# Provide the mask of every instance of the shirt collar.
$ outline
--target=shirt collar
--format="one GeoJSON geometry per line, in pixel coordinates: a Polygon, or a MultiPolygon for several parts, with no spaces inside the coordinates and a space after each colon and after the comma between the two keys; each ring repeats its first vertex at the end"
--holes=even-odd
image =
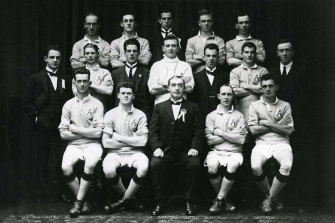
{"type": "Polygon", "coordinates": [[[211,70],[210,68],[206,66],[206,68],[205,69],[210,72],[214,72],[216,69],[216,67],[215,67],[211,70]]]}
{"type": "Polygon", "coordinates": [[[137,66],[137,62],[133,64],[132,65],[127,62],[126,63],[127,66],[125,66],[129,68],[136,67],[137,66]]]}
{"type": "Polygon", "coordinates": [[[57,73],[58,71],[58,69],[57,69],[54,71],[47,66],[46,67],[46,71],[49,73],[57,73]]]}
{"type": "Polygon", "coordinates": [[[237,42],[238,41],[249,40],[253,38],[249,35],[247,38],[240,37],[238,34],[236,37],[237,42]]]}
{"type": "Polygon", "coordinates": [[[118,108],[122,111],[128,114],[133,113],[134,109],[134,107],[132,104],[130,111],[125,111],[120,104],[120,102],[118,108]]]}
{"type": "Polygon", "coordinates": [[[163,55],[163,59],[162,60],[168,63],[175,63],[179,61],[179,59],[177,55],[176,57],[172,59],[167,57],[168,56],[163,55]]]}
{"type": "MultiPolygon", "coordinates": [[[[259,66],[255,63],[252,67],[250,67],[250,69],[255,69],[259,66]]],[[[249,69],[249,68],[249,67],[244,66],[243,62],[242,64],[241,62],[241,67],[245,69],[249,69]]]]}
{"type": "Polygon", "coordinates": [[[96,71],[100,69],[100,65],[99,64],[95,64],[97,65],[93,67],[89,67],[86,63],[86,69],[96,71]]]}
{"type": "Polygon", "coordinates": [[[99,38],[93,41],[91,41],[85,34],[84,39],[86,41],[96,43],[100,43],[101,41],[101,37],[99,36],[97,37],[99,38]]]}
{"type": "Polygon", "coordinates": [[[270,104],[273,105],[277,104],[278,100],[277,96],[275,100],[273,103],[269,103],[264,101],[264,97],[262,96],[261,95],[260,99],[263,104],[268,105],[270,104]]]}
{"type": "Polygon", "coordinates": [[[168,33],[172,33],[172,28],[170,28],[167,30],[166,30],[163,28],[161,28],[161,32],[166,33],[167,32],[168,33]]]}
{"type": "MultiPolygon", "coordinates": [[[[130,37],[136,39],[138,38],[138,35],[136,31],[133,37],[130,37]]],[[[127,39],[129,39],[123,32],[122,34],[122,38],[127,39]]]]}
{"type": "Polygon", "coordinates": [[[77,102],[81,102],[79,101],[85,102],[89,101],[91,99],[91,95],[89,93],[87,96],[81,99],[78,98],[76,94],[75,96],[77,100],[77,102]]]}
{"type": "Polygon", "coordinates": [[[292,65],[293,65],[293,61],[292,60],[289,64],[285,65],[283,63],[280,62],[280,68],[283,69],[284,65],[286,68],[287,69],[291,69],[292,65]]]}
{"type": "MultiPolygon", "coordinates": [[[[223,115],[226,111],[223,110],[220,104],[218,105],[217,106],[216,112],[221,115],[223,115]]],[[[234,112],[234,105],[232,105],[230,110],[226,112],[230,114],[234,112]]]]}
{"type": "Polygon", "coordinates": [[[183,98],[180,99],[176,101],[173,101],[171,97],[170,100],[175,103],[180,102],[184,101],[183,100],[183,98]]]}
{"type": "MultiPolygon", "coordinates": [[[[210,38],[214,38],[215,35],[213,30],[212,32],[212,33],[213,34],[206,39],[210,38]]],[[[201,34],[200,29],[197,35],[199,37],[201,37],[201,34]]]]}

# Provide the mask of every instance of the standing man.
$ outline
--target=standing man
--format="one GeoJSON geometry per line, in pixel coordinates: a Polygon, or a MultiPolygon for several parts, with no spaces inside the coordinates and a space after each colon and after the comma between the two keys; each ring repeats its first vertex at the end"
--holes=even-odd
{"type": "Polygon", "coordinates": [[[109,44],[99,36],[98,31],[100,27],[99,21],[98,20],[98,16],[92,13],[89,13],[85,18],[84,27],[86,31],[86,34],[83,39],[80,40],[73,45],[72,54],[70,59],[71,63],[71,67],[74,69],[80,68],[84,68],[86,65],[86,59],[84,56],[84,46],[88,44],[88,43],[92,43],[98,46],[99,49],[98,54],[99,52],[98,60],[99,64],[103,67],[107,68],[108,67],[110,52],[109,44]]]}
{"type": "Polygon", "coordinates": [[[170,99],[156,105],[154,109],[150,125],[149,135],[149,139],[153,154],[150,164],[152,175],[155,197],[157,204],[152,213],[153,216],[161,215],[165,209],[168,170],[172,164],[180,164],[180,172],[185,180],[182,182],[173,182],[177,185],[182,183],[184,190],[184,198],[186,202],[186,215],[195,215],[195,209],[191,202],[195,197],[195,190],[200,169],[200,161],[198,156],[201,148],[204,134],[197,105],[194,104],[184,99],[183,94],[185,90],[185,82],[181,76],[173,76],[168,81],[168,90],[170,94],[170,99]]]}
{"type": "Polygon", "coordinates": [[[210,214],[218,214],[223,210],[230,212],[237,210],[234,205],[227,201],[227,196],[235,180],[237,169],[243,164],[242,146],[245,140],[246,135],[245,122],[242,114],[234,108],[233,104],[234,96],[234,90],[228,85],[223,85],[220,89],[218,96],[220,103],[217,107],[217,109],[209,114],[206,119],[206,134],[207,142],[211,147],[204,164],[208,167],[209,180],[214,189],[217,196],[209,210],[210,214]],[[223,177],[221,177],[219,170],[221,166],[224,166],[226,170],[223,177]]]}
{"type": "Polygon", "coordinates": [[[278,211],[284,208],[282,204],[278,199],[277,196],[285,185],[290,175],[293,159],[292,149],[289,142],[289,137],[294,130],[290,104],[277,98],[276,93],[278,86],[274,77],[268,74],[261,77],[261,85],[263,94],[259,100],[251,104],[249,110],[250,115],[248,123],[251,134],[256,137],[256,146],[253,148],[251,156],[251,167],[256,183],[264,194],[266,196],[262,204],[262,211],[264,214],[268,214],[272,213],[273,209],[278,211]],[[280,165],[279,170],[273,180],[271,187],[270,186],[268,180],[263,171],[263,164],[272,157],[274,157],[280,165]]]}
{"type": "MultiPolygon", "coordinates": [[[[60,166],[62,153],[65,147],[62,150],[60,136],[57,128],[60,122],[61,110],[64,103],[72,96],[71,89],[71,81],[59,70],[62,56],[60,46],[52,45],[47,48],[44,59],[46,63],[46,68],[39,72],[32,75],[29,80],[27,90],[24,98],[23,105],[24,109],[29,117],[31,126],[34,134],[34,155],[36,155],[36,160],[32,163],[36,163],[36,176],[34,176],[36,184],[33,188],[37,188],[37,193],[42,193],[37,196],[44,195],[50,188],[51,180],[49,174],[50,172],[54,175],[58,172],[61,173],[60,166]],[[49,163],[53,163],[52,170],[50,171],[49,167],[49,163]],[[55,150],[55,154],[51,153],[55,150]]],[[[60,175],[55,180],[59,180],[60,175]]],[[[54,179],[55,176],[50,176],[54,179]]]]}
{"type": "Polygon", "coordinates": [[[170,94],[168,90],[168,80],[173,76],[179,76],[183,78],[185,82],[185,88],[183,91],[185,99],[186,97],[186,93],[191,93],[193,89],[194,85],[194,81],[193,77],[192,70],[189,64],[185,62],[180,60],[177,56],[179,49],[179,41],[177,37],[172,35],[165,36],[163,48],[164,58],[157,62],[155,62],[151,68],[148,83],[150,93],[156,97],[155,104],[168,100],[170,98],[170,94]]]}
{"type": "Polygon", "coordinates": [[[229,83],[229,75],[225,72],[219,67],[217,65],[219,58],[219,49],[217,45],[213,43],[210,43],[205,46],[204,51],[204,58],[206,65],[204,69],[198,73],[194,75],[195,86],[191,95],[190,100],[194,102],[198,105],[201,116],[203,123],[205,123],[206,116],[211,112],[216,109],[219,102],[217,95],[221,86],[229,83]]]}
{"type": "MultiPolygon", "coordinates": [[[[173,28],[174,20],[175,18],[172,10],[168,9],[163,9],[160,13],[159,15],[158,22],[160,26],[159,34],[158,32],[151,41],[150,40],[152,50],[153,58],[152,62],[156,62],[162,59],[163,59],[163,53],[162,49],[164,38],[169,35],[173,35],[177,36],[175,31],[173,28]]],[[[180,60],[184,60],[185,58],[185,50],[186,44],[185,40],[183,41],[182,42],[181,36],[178,36],[179,43],[180,45],[180,49],[177,55],[180,60]]]]}
{"type": "Polygon", "coordinates": [[[135,86],[130,82],[120,82],[117,87],[117,94],[120,101],[119,106],[106,113],[104,120],[105,127],[103,133],[102,143],[108,152],[103,162],[103,168],[108,184],[112,186],[116,191],[123,195],[122,199],[114,203],[105,206],[106,213],[112,213],[124,209],[129,202],[134,199],[134,195],[143,184],[144,184],[149,165],[149,161],[143,150],[147,142],[148,136],[147,119],[145,114],[137,108],[134,108],[132,103],[135,97],[135,86]],[[117,169],[124,166],[136,169],[136,173],[131,180],[127,189],[125,189],[121,179],[117,173],[117,169]]]}
{"type": "Polygon", "coordinates": [[[242,45],[246,42],[251,42],[255,44],[256,48],[256,62],[259,63],[264,63],[266,55],[265,54],[265,49],[264,49],[262,41],[257,39],[252,38],[250,34],[251,24],[250,18],[249,15],[245,14],[239,14],[236,21],[235,28],[238,30],[238,34],[235,39],[233,39],[227,42],[226,46],[227,58],[227,64],[234,67],[241,65],[243,59],[242,50],[242,45]]]}
{"type": "Polygon", "coordinates": [[[136,26],[136,22],[134,14],[131,14],[127,13],[129,14],[124,14],[122,17],[122,22],[121,20],[120,25],[123,29],[123,33],[121,37],[112,41],[110,47],[110,63],[112,67],[112,68],[116,68],[120,67],[125,66],[126,62],[126,58],[124,48],[124,42],[128,39],[133,38],[137,40],[140,44],[140,52],[141,52],[138,58],[138,62],[139,64],[147,66],[149,63],[151,59],[152,55],[150,51],[150,48],[148,40],[138,37],[136,30],[135,31],[136,26]]]}
{"type": "Polygon", "coordinates": [[[234,90],[236,97],[236,109],[243,114],[246,121],[248,120],[248,113],[249,105],[253,102],[258,100],[261,93],[260,82],[259,82],[261,75],[268,74],[268,70],[265,68],[256,64],[256,46],[251,42],[247,42],[242,45],[242,57],[243,57],[241,65],[233,69],[230,74],[230,85],[234,90]]]}
{"type": "Polygon", "coordinates": [[[74,77],[77,90],[76,96],[65,103],[62,111],[61,122],[59,126],[59,130],[61,138],[68,141],[68,145],[63,155],[62,168],[65,181],[76,197],[76,199],[69,213],[71,217],[76,217],[81,214],[89,214],[91,211],[91,206],[85,198],[88,191],[91,186],[94,179],[94,170],[96,165],[100,159],[102,154],[102,147],[100,142],[100,138],[102,134],[103,124],[103,115],[104,109],[102,103],[97,99],[93,97],[89,94],[89,86],[91,85],[90,76],[90,71],[84,68],[76,69],[75,71],[74,77]],[[85,161],[84,170],[80,180],[75,176],[73,168],[74,166],[80,159],[85,161]]]}
{"type": "MultiPolygon", "coordinates": [[[[143,66],[138,63],[138,58],[140,54],[140,43],[135,39],[129,39],[124,42],[124,48],[126,59],[126,66],[123,66],[113,71],[112,72],[112,76],[115,86],[122,82],[127,81],[132,83],[135,87],[133,94],[137,96],[132,100],[134,107],[142,111],[146,114],[147,120],[150,120],[151,115],[153,106],[153,98],[149,91],[147,84],[149,77],[149,70],[143,66]]],[[[117,93],[115,93],[113,103],[113,107],[117,107],[119,104],[119,98],[117,93]]]]}
{"type": "Polygon", "coordinates": [[[210,10],[203,9],[199,11],[199,17],[198,24],[200,28],[199,33],[195,36],[188,39],[186,49],[185,55],[186,59],[186,62],[190,64],[192,68],[194,73],[198,73],[205,68],[204,52],[204,48],[207,44],[211,43],[215,43],[219,48],[219,52],[218,65],[222,66],[224,64],[226,53],[225,48],[225,44],[224,40],[220,37],[214,35],[213,28],[214,21],[213,14],[210,10]]]}

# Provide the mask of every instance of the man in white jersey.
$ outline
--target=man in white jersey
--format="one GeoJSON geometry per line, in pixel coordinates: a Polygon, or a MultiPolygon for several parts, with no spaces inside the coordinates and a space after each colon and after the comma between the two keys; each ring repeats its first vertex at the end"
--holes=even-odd
{"type": "Polygon", "coordinates": [[[145,181],[145,177],[148,170],[149,160],[143,152],[143,149],[147,142],[148,136],[147,119],[145,113],[140,110],[133,107],[133,102],[135,95],[135,86],[130,82],[120,82],[117,87],[118,98],[120,101],[119,106],[107,112],[104,118],[105,127],[103,131],[103,136],[102,141],[105,149],[107,149],[108,153],[103,162],[103,170],[107,179],[108,184],[115,190],[123,196],[123,199],[105,206],[105,212],[110,213],[121,210],[133,199],[135,194],[145,181]],[[117,173],[117,169],[124,166],[136,169],[136,173],[131,180],[127,189],[124,186],[121,179],[117,173]]]}
{"type": "Polygon", "coordinates": [[[243,162],[242,147],[246,137],[245,122],[242,114],[233,107],[234,93],[233,89],[227,85],[221,86],[219,94],[217,96],[221,103],[217,107],[217,109],[208,114],[206,120],[206,130],[205,130],[207,141],[211,149],[210,150],[205,161],[205,165],[208,169],[209,178],[217,196],[209,210],[212,215],[218,214],[223,210],[230,212],[235,211],[236,207],[227,201],[227,196],[235,180],[236,172],[243,162]],[[218,169],[223,165],[226,169],[223,177],[222,178],[218,169]]]}
{"type": "Polygon", "coordinates": [[[265,195],[266,196],[262,204],[262,211],[264,214],[268,214],[272,213],[273,209],[278,211],[284,208],[282,204],[278,199],[277,196],[286,183],[290,175],[293,159],[292,149],[289,142],[289,136],[294,130],[290,104],[277,98],[276,93],[278,86],[274,77],[268,74],[262,76],[260,82],[263,94],[259,100],[251,104],[249,110],[249,119],[248,123],[251,134],[256,137],[256,146],[253,148],[251,156],[251,167],[256,183],[265,195]],[[268,180],[263,171],[263,164],[272,157],[274,157],[280,166],[279,170],[273,180],[271,187],[270,186],[268,180]]]}
{"type": "MultiPolygon", "coordinates": [[[[175,76],[179,76],[183,78],[185,82],[185,88],[184,93],[191,93],[193,89],[194,85],[194,81],[193,77],[192,70],[189,64],[185,62],[180,60],[177,56],[179,49],[179,41],[177,37],[173,35],[169,35],[164,38],[164,44],[162,48],[163,49],[164,57],[162,60],[155,62],[151,68],[148,83],[150,93],[156,97],[155,104],[168,100],[170,97],[168,90],[168,81],[171,77],[175,76]]],[[[186,98],[186,94],[184,94],[184,98],[186,98]]]]}
{"type": "Polygon", "coordinates": [[[84,199],[92,183],[94,176],[94,170],[96,165],[100,159],[102,154],[102,147],[100,143],[100,139],[103,127],[103,105],[99,100],[91,96],[88,91],[91,83],[90,78],[90,71],[84,68],[80,68],[75,71],[75,85],[77,89],[76,96],[65,103],[62,110],[61,122],[58,128],[59,128],[61,138],[68,141],[68,145],[63,155],[62,168],[65,181],[76,197],[73,207],[70,209],[69,213],[71,217],[76,217],[81,214],[87,214],[91,212],[91,205],[84,199]],[[73,169],[74,166],[80,159],[85,161],[83,173],[80,180],[75,176],[73,169]]]}

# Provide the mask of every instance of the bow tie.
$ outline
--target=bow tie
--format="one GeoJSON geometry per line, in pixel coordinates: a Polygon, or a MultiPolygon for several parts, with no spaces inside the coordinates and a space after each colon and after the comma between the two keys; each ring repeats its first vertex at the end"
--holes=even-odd
{"type": "Polygon", "coordinates": [[[171,105],[181,105],[181,101],[173,102],[171,99],[170,101],[171,105]]]}
{"type": "Polygon", "coordinates": [[[51,76],[58,77],[58,74],[57,73],[49,72],[48,70],[48,74],[51,76]]]}
{"type": "Polygon", "coordinates": [[[206,73],[209,75],[215,76],[215,71],[212,71],[206,70],[206,73]]]}
{"type": "Polygon", "coordinates": [[[173,35],[172,30],[161,30],[161,33],[167,35],[165,36],[169,35],[172,35],[172,33],[173,35]]]}

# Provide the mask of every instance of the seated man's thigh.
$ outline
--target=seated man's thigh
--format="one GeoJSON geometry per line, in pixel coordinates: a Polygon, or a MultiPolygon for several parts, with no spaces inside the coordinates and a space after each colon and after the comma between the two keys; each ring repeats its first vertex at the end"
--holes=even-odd
{"type": "Polygon", "coordinates": [[[290,175],[291,168],[293,163],[293,154],[290,145],[287,144],[283,144],[276,148],[274,155],[274,157],[280,165],[280,172],[285,175],[290,175]]]}
{"type": "Polygon", "coordinates": [[[91,169],[92,168],[94,169],[96,165],[101,158],[103,150],[100,144],[87,144],[85,147],[84,151],[85,165],[85,169],[87,168],[91,169]]]}
{"type": "Polygon", "coordinates": [[[227,171],[231,173],[237,172],[235,171],[242,165],[243,161],[243,157],[242,153],[234,153],[230,155],[229,155],[226,160],[227,160],[226,167],[227,167],[227,171]]]}
{"type": "Polygon", "coordinates": [[[73,171],[73,166],[81,159],[83,159],[83,151],[77,146],[72,145],[68,145],[63,155],[62,165],[62,169],[65,175],[71,174],[73,171]]]}
{"type": "Polygon", "coordinates": [[[208,171],[208,173],[213,174],[217,173],[218,170],[220,166],[219,155],[213,152],[210,152],[207,156],[205,161],[204,164],[205,168],[207,165],[208,171]]]}
{"type": "Polygon", "coordinates": [[[138,176],[138,177],[142,177],[146,176],[148,169],[149,164],[149,160],[148,160],[147,156],[142,153],[139,153],[132,155],[131,160],[132,158],[131,163],[132,161],[131,165],[128,166],[133,167],[137,170],[136,172],[138,176]]]}
{"type": "Polygon", "coordinates": [[[256,145],[252,151],[251,156],[251,167],[254,175],[258,175],[262,174],[263,170],[264,169],[262,169],[265,162],[272,157],[272,153],[271,144],[270,146],[265,144],[260,144],[262,145],[256,145]]]}
{"type": "Polygon", "coordinates": [[[107,175],[111,174],[111,175],[115,176],[116,174],[116,170],[123,165],[120,164],[122,163],[121,159],[122,159],[119,155],[112,153],[108,153],[104,159],[102,164],[104,173],[107,175]]]}

